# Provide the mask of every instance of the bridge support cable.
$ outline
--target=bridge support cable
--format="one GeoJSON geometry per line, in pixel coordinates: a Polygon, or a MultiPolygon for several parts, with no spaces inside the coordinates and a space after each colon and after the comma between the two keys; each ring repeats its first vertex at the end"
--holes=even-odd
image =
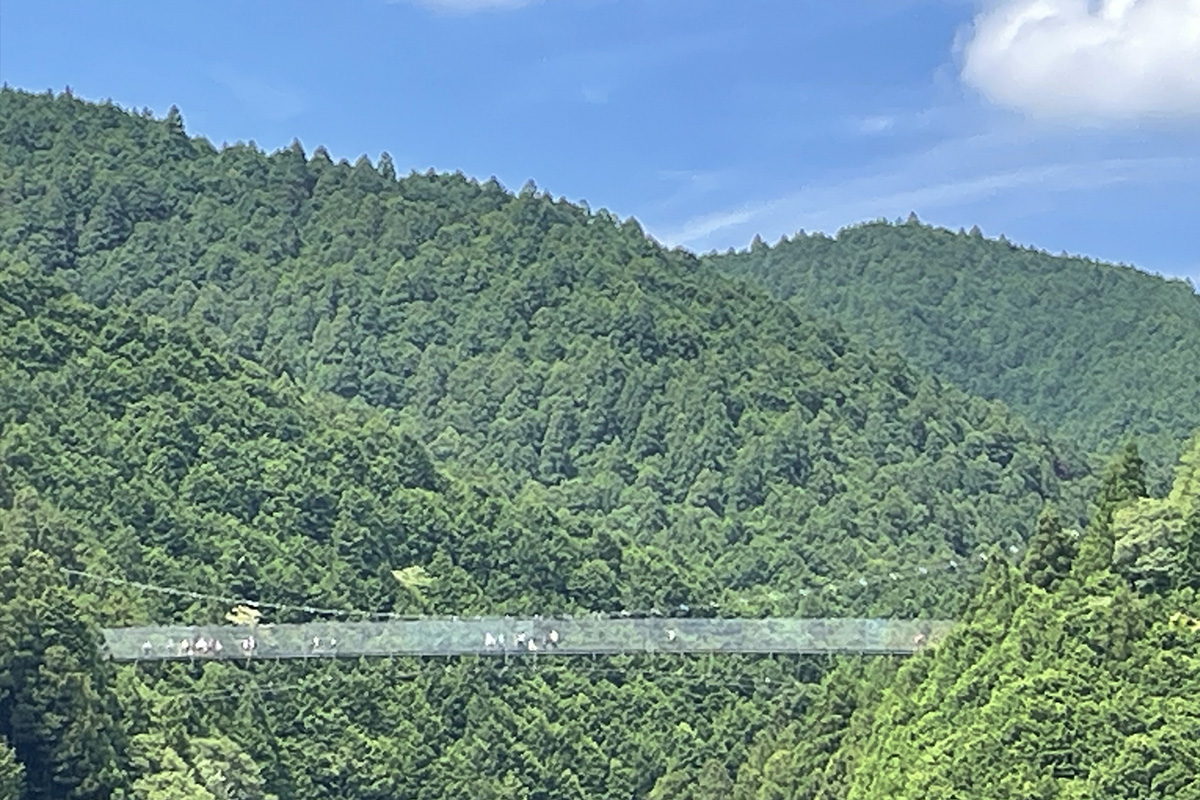
{"type": "MultiPolygon", "coordinates": [[[[230,606],[250,608],[260,612],[269,611],[302,617],[320,617],[351,620],[418,620],[427,618],[419,614],[349,608],[327,608],[298,603],[273,602],[215,592],[200,591],[133,580],[120,575],[107,575],[61,567],[60,572],[72,578],[131,588],[140,592],[155,593],[230,606]]],[[[900,571],[891,571],[884,574],[859,574],[856,580],[849,576],[840,576],[840,580],[830,580],[815,587],[796,589],[797,596],[806,597],[819,593],[838,594],[856,586],[860,588],[949,576],[965,579],[975,578],[982,574],[981,569],[988,556],[980,552],[978,565],[973,559],[941,558],[900,571]]],[[[715,616],[721,604],[714,602],[692,606],[684,604],[662,610],[655,608],[609,612],[608,617],[625,619],[646,617],[715,616]]],[[[736,613],[736,607],[743,606],[751,614],[756,604],[747,598],[739,597],[724,606],[725,613],[736,613]]]]}

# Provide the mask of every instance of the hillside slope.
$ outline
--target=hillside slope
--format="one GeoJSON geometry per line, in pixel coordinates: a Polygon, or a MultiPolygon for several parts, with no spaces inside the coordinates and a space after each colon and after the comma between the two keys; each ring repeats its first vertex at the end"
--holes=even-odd
{"type": "Polygon", "coordinates": [[[724,659],[714,664],[676,657],[544,661],[377,659],[328,661],[115,665],[102,660],[97,626],[155,621],[222,622],[234,596],[288,607],[264,606],[264,623],[312,617],[311,606],[361,612],[448,613],[587,610],[592,598],[560,580],[584,563],[617,575],[630,553],[544,506],[492,497],[436,474],[419,446],[397,428],[393,414],[314,393],[305,394],[182,324],[89,305],[41,272],[0,260],[0,730],[0,796],[25,800],[73,800],[303,796],[361,799],[472,797],[646,797],[660,778],[702,765],[724,775],[745,753],[740,738],[804,704],[805,684],[821,674],[817,659],[724,659]],[[392,578],[392,568],[424,565],[429,583],[414,593],[392,578]]]}
{"type": "Polygon", "coordinates": [[[997,399],[1089,451],[1111,452],[1126,435],[1136,435],[1151,466],[1152,482],[1164,487],[1182,443],[1200,423],[1200,299],[1186,283],[1078,258],[1058,257],[970,234],[956,233],[911,222],[904,224],[873,223],[844,229],[835,238],[801,235],[770,248],[759,243],[746,252],[706,257],[706,263],[728,274],[751,278],[804,308],[823,309],[879,344],[893,346],[910,362],[979,396],[997,399]]]}
{"type": "Polygon", "coordinates": [[[811,718],[760,735],[740,776],[733,797],[912,798],[1200,798],[1200,684],[1200,606],[1197,594],[1200,582],[1200,440],[1193,439],[1176,470],[1172,491],[1165,498],[1146,498],[1137,452],[1127,450],[1107,473],[1096,516],[1081,540],[1068,535],[1051,509],[1040,517],[1038,539],[1019,569],[994,558],[983,589],[957,630],[933,651],[906,663],[895,675],[843,674],[829,685],[824,708],[813,708],[837,734],[812,744],[806,734],[819,721],[811,718]]]}
{"type": "MultiPolygon", "coordinates": [[[[396,180],[389,161],[335,164],[319,149],[310,160],[297,146],[269,156],[244,145],[219,150],[185,135],[177,113],[161,121],[76,99],[0,92],[0,223],[12,252],[61,276],[88,299],[207,327],[236,351],[310,387],[397,410],[438,462],[476,485],[555,509],[604,538],[627,543],[620,570],[594,562],[559,577],[603,607],[739,602],[776,613],[849,611],[889,614],[948,613],[964,596],[944,566],[989,544],[1017,547],[1040,507],[1083,474],[1080,461],[1004,409],[928,380],[894,357],[865,351],[839,329],[754,290],[719,277],[686,253],[666,251],[649,241],[637,225],[544,196],[529,187],[514,196],[495,184],[430,173],[396,180]],[[932,563],[944,567],[918,590],[888,575],[932,563]]],[[[501,573],[518,587],[522,579],[501,549],[489,554],[457,554],[469,571],[501,573]]]]}
{"type": "Polygon", "coordinates": [[[1197,617],[1194,452],[1172,496],[1149,501],[1132,455],[1106,477],[1084,548],[1067,534],[1082,514],[1083,464],[998,403],[972,398],[855,341],[839,328],[650,243],[636,225],[539,195],[437,174],[395,179],[388,162],[341,164],[292,148],[270,156],[242,146],[219,150],[185,135],[176,113],[162,121],[76,100],[3,90],[0,99],[0,790],[27,800],[274,798],[693,798],[991,796],[979,787],[1012,772],[1015,796],[1064,763],[1071,790],[1185,796],[1194,770],[1191,633],[1164,627],[1176,609],[1197,617]],[[901,669],[893,659],[623,657],[590,661],[367,660],[115,667],[98,659],[96,623],[222,619],[233,595],[289,604],[271,619],[309,617],[303,606],[405,613],[574,613],[688,605],[697,613],[953,614],[971,597],[981,555],[1013,547],[1026,559],[1020,579],[999,560],[962,633],[901,669]],[[390,576],[400,566],[424,567],[430,585],[412,592],[390,576]],[[160,594],[120,582],[128,577],[196,595],[160,594]],[[1037,515],[1048,500],[1062,505],[1064,525],[1037,515]],[[940,756],[909,777],[916,749],[940,756]],[[1143,731],[1128,723],[1147,707],[1156,713],[1143,731]],[[1091,687],[1116,699],[1092,706],[1091,687]]]}

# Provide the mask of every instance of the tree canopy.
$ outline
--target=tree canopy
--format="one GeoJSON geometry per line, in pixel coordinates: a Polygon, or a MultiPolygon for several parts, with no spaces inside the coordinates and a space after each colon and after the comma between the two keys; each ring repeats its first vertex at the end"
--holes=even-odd
{"type": "Polygon", "coordinates": [[[416,174],[400,179],[364,159],[334,164],[322,149],[307,157],[297,145],[270,155],[243,144],[220,149],[186,135],[177,116],[162,121],[62,96],[33,96],[10,90],[0,93],[0,188],[13,258],[53,274],[86,301],[179,323],[301,389],[387,412],[446,472],[478,490],[546,510],[556,522],[526,518],[478,552],[450,546],[446,555],[469,573],[488,576],[487,598],[516,597],[533,581],[559,596],[568,587],[609,608],[738,602],[779,614],[852,608],[871,613],[946,612],[965,597],[957,580],[930,580],[920,596],[885,579],[898,568],[968,558],[982,545],[1019,546],[1044,502],[1062,500],[1064,513],[1082,514],[1077,484],[1087,470],[1076,452],[1032,428],[999,403],[980,401],[913,370],[898,358],[857,345],[841,328],[715,274],[687,253],[660,249],[632,222],[555,200],[528,186],[517,195],[455,175],[416,174]],[[581,561],[569,552],[575,535],[609,543],[581,561]],[[84,231],[110,217],[121,222],[98,237],[84,231]],[[566,540],[542,542],[546,527],[565,532],[566,540]]]}
{"type": "Polygon", "coordinates": [[[1157,492],[1134,443],[1093,478],[1082,454],[998,402],[979,398],[865,344],[857,331],[722,275],[696,256],[656,246],[634,221],[456,174],[396,175],[391,159],[334,163],[324,150],[217,147],[186,134],[178,110],[161,119],[75,98],[0,91],[0,798],[445,798],[727,798],[947,796],[1186,796],[1194,790],[1194,695],[1200,444],[1184,452],[1170,492],[1157,492]],[[952,638],[904,664],[890,658],[620,656],[589,661],[377,660],[117,666],[102,658],[98,626],[166,622],[266,625],[324,614],[580,614],[654,610],[678,614],[963,616],[952,638]]]}
{"type": "Polygon", "coordinates": [[[911,218],[904,224],[877,222],[845,228],[834,237],[801,234],[775,245],[707,257],[705,262],[729,275],[750,278],[803,308],[822,309],[876,345],[894,348],[912,364],[979,396],[997,399],[1089,452],[1106,453],[1136,434],[1150,465],[1150,480],[1162,490],[1169,484],[1171,467],[1188,437],[1200,424],[1200,385],[1194,367],[1200,360],[1200,298],[1189,283],[1079,257],[1058,256],[970,233],[934,228],[911,218]]]}

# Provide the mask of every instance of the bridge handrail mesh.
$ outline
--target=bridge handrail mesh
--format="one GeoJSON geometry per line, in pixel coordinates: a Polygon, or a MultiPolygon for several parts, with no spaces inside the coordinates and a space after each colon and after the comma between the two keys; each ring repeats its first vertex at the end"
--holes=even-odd
{"type": "Polygon", "coordinates": [[[786,653],[801,654],[834,653],[902,654],[916,652],[943,637],[953,625],[952,621],[845,618],[662,618],[628,619],[594,618],[485,617],[481,618],[431,618],[367,622],[316,621],[300,624],[239,626],[221,625],[183,625],[116,628],[103,630],[107,655],[118,661],[197,659],[258,659],[367,656],[568,655],[642,653],[786,653]]]}

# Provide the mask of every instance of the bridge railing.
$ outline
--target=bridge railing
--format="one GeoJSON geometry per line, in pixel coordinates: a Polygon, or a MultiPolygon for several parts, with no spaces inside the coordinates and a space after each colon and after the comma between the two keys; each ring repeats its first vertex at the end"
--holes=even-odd
{"type": "Polygon", "coordinates": [[[839,618],[694,619],[690,618],[659,618],[637,619],[585,618],[566,619],[492,617],[486,618],[429,618],[375,622],[346,622],[326,621],[295,624],[240,626],[161,626],[105,629],[105,649],[111,658],[121,661],[211,659],[279,659],[324,657],[502,655],[518,656],[644,653],[777,653],[810,654],[832,653],[911,654],[938,641],[954,623],[941,620],[902,620],[839,618]]]}

